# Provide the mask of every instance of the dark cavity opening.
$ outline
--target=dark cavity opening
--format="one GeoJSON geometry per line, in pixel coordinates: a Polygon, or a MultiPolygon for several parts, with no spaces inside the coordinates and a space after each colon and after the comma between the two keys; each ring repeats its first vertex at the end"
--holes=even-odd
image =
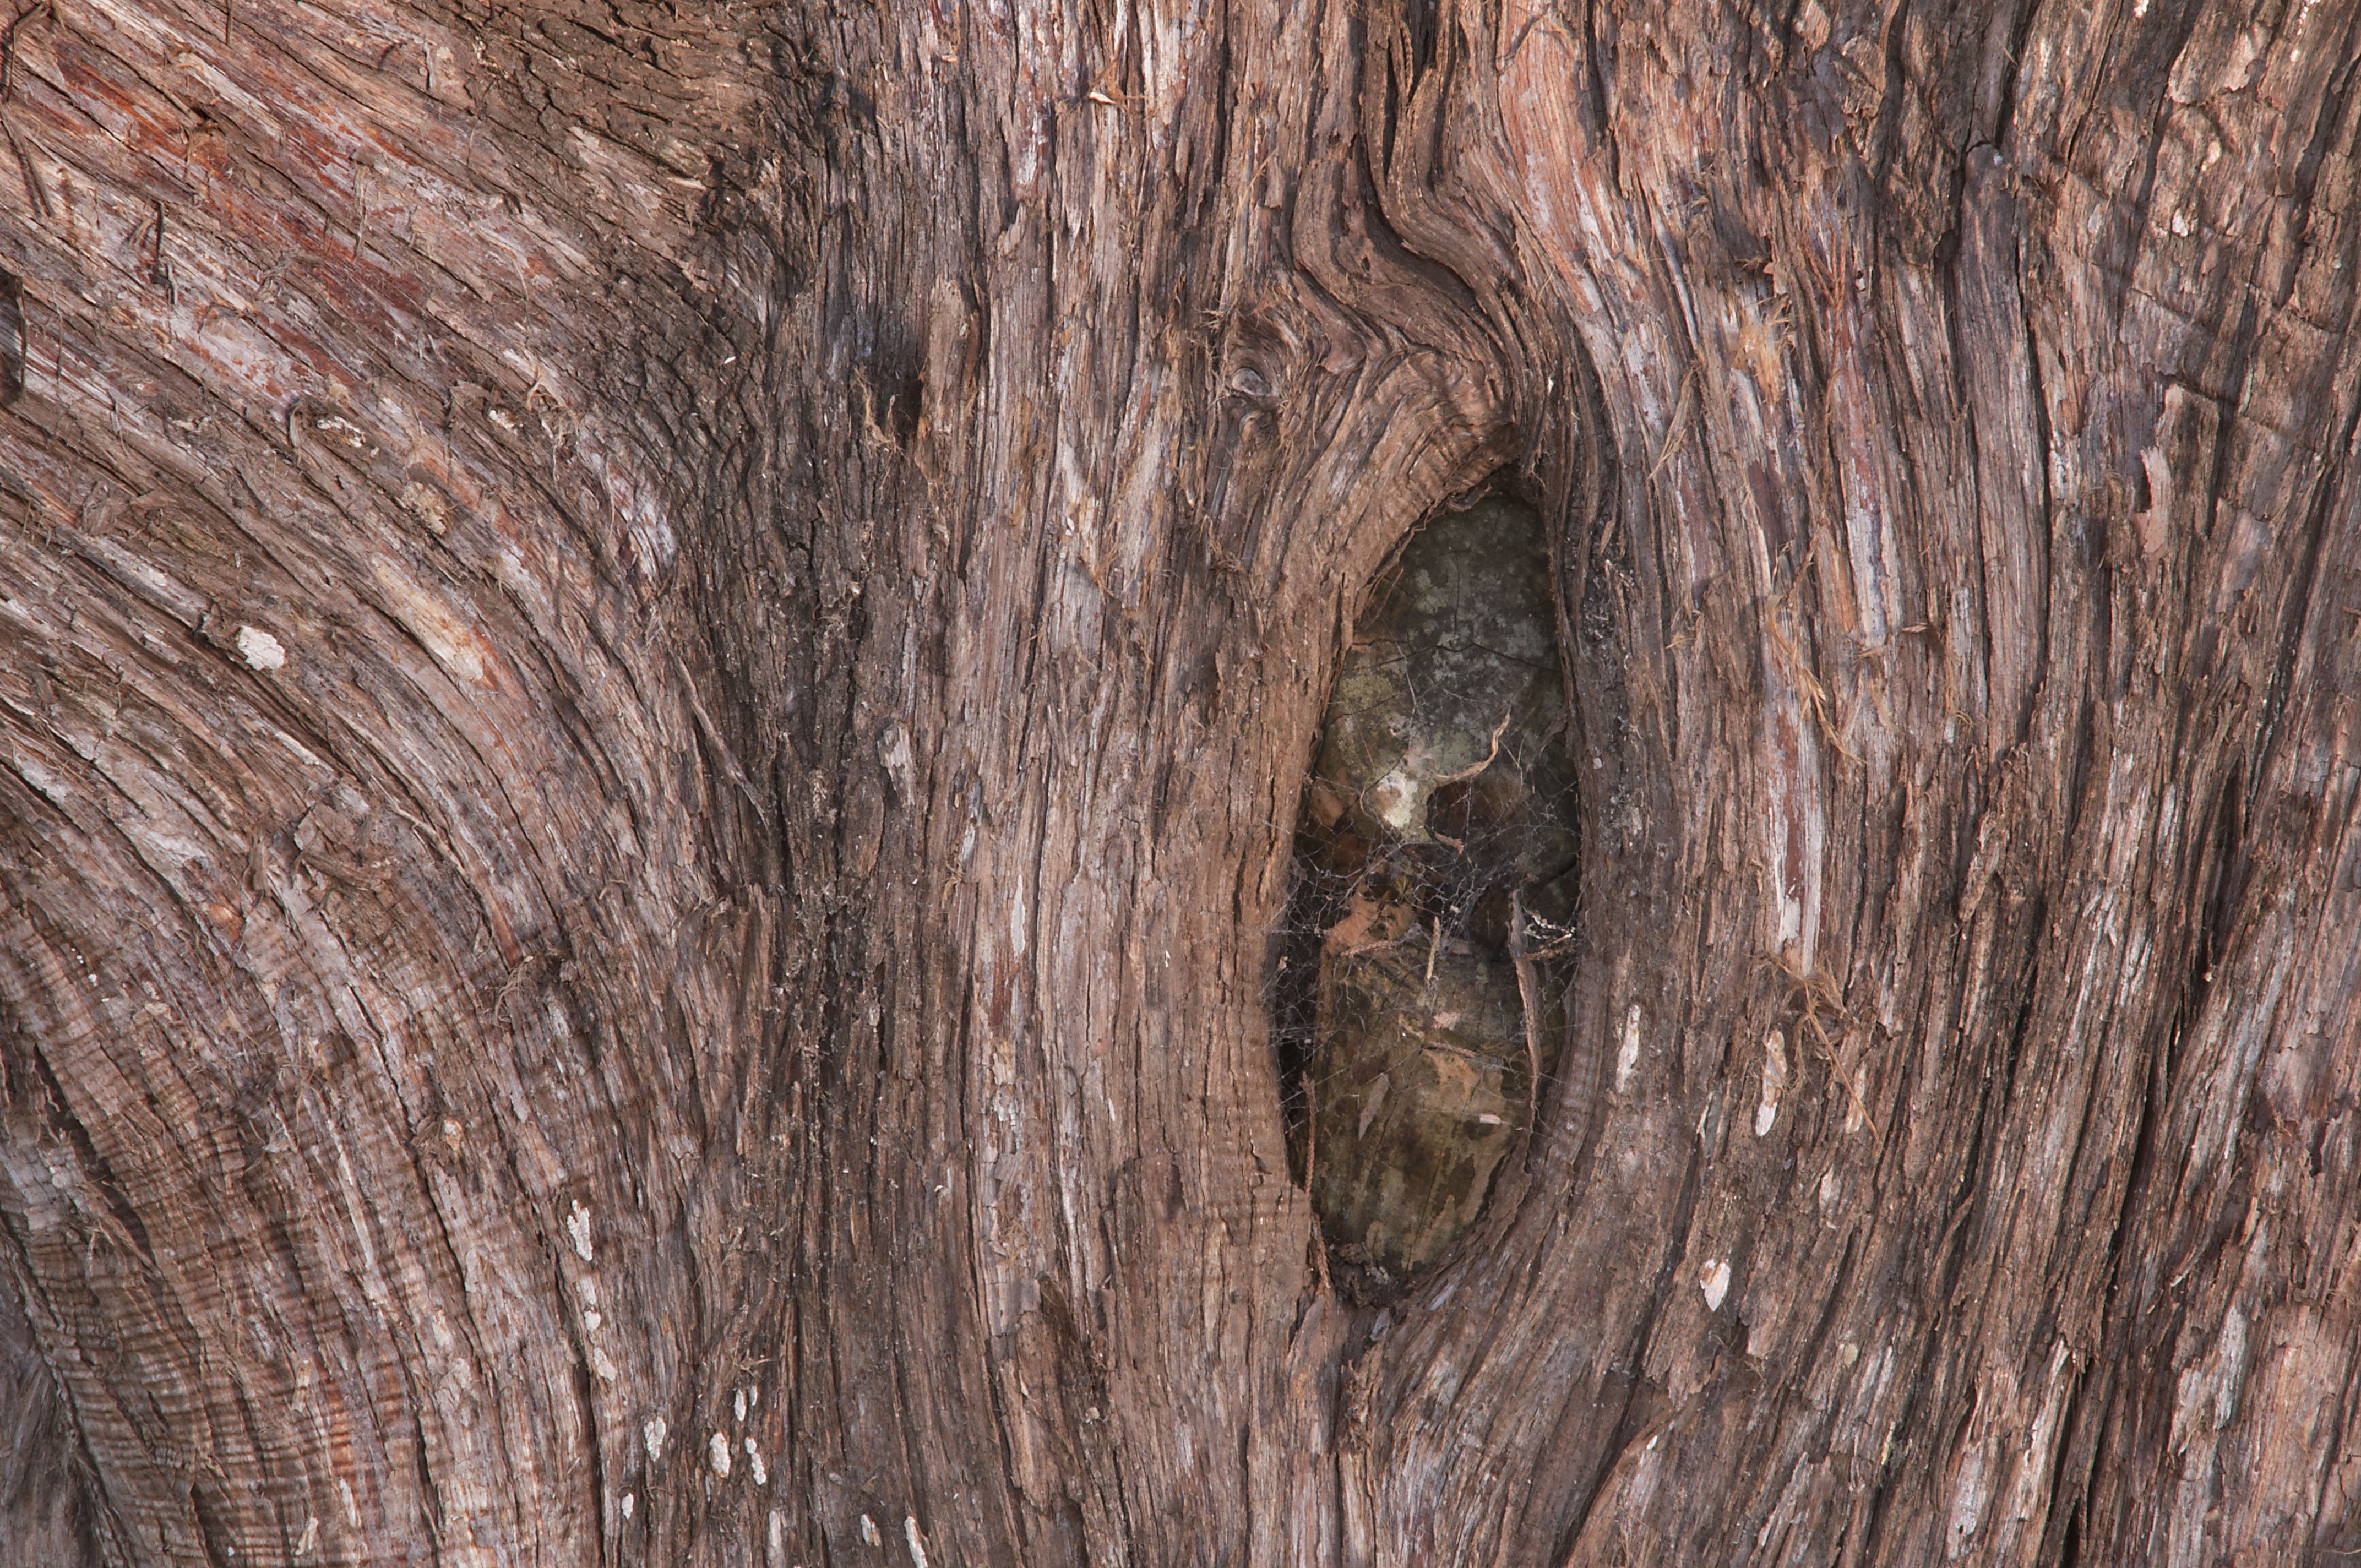
{"type": "Polygon", "coordinates": [[[1340,665],[1305,787],[1276,999],[1295,1172],[1311,1192],[1330,1251],[1332,1277],[1362,1300],[1389,1300],[1438,1259],[1477,1216],[1501,1165],[1521,1144],[1565,1032],[1566,977],[1577,904],[1576,795],[1545,525],[1531,506],[1498,490],[1430,519],[1377,582],[1340,665]]]}

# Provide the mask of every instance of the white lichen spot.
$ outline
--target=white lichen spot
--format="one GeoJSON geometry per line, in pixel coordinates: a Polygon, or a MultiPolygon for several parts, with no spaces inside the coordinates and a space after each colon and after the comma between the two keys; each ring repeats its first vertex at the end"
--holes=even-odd
{"type": "Polygon", "coordinates": [[[917,1523],[914,1516],[906,1516],[905,1528],[906,1540],[915,1568],[929,1568],[928,1558],[917,1523]]]}
{"type": "Polygon", "coordinates": [[[260,671],[277,670],[286,664],[285,648],[272,634],[248,625],[240,625],[235,638],[235,648],[253,670],[260,671]]]}
{"type": "Polygon", "coordinates": [[[578,1200],[572,1202],[565,1223],[565,1228],[579,1258],[586,1263],[594,1261],[591,1230],[591,1211],[578,1200]]]}
{"type": "Polygon", "coordinates": [[[583,1312],[582,1319],[586,1331],[595,1333],[603,1324],[603,1316],[598,1310],[590,1309],[583,1312]]]}
{"type": "Polygon", "coordinates": [[[759,1386],[749,1386],[744,1391],[749,1409],[758,1407],[760,1395],[759,1386]]]}
{"type": "Polygon", "coordinates": [[[1858,1343],[1849,1340],[1842,1343],[1839,1349],[1839,1358],[1841,1365],[1848,1367],[1851,1366],[1857,1363],[1860,1357],[1860,1348],[1858,1343]]]}
{"type": "Polygon", "coordinates": [[[748,1403],[745,1390],[741,1388],[737,1390],[733,1398],[733,1417],[736,1421],[742,1423],[747,1416],[748,1403]]]}
{"type": "Polygon", "coordinates": [[[717,1475],[727,1477],[730,1472],[732,1458],[730,1442],[726,1435],[718,1430],[710,1434],[708,1440],[708,1460],[711,1467],[717,1475]]]}
{"type": "Polygon", "coordinates": [[[1643,1015],[1640,1004],[1632,1003],[1626,1011],[1615,1071],[1614,1089],[1619,1095],[1629,1094],[1639,1060],[1643,1015]]]}
{"type": "Polygon", "coordinates": [[[626,1521],[632,1518],[635,1508],[635,1494],[628,1492],[623,1495],[620,1504],[620,1511],[626,1521]]]}
{"type": "Polygon", "coordinates": [[[864,1514],[860,1517],[861,1532],[864,1542],[873,1547],[882,1547],[883,1537],[871,1516],[864,1514]]]}
{"type": "Polygon", "coordinates": [[[744,1450],[747,1455],[752,1480],[759,1486],[767,1485],[767,1475],[766,1466],[754,1439],[749,1438],[744,1441],[744,1450]]]}
{"type": "Polygon", "coordinates": [[[1755,1114],[1753,1126],[1756,1137],[1766,1135],[1775,1124],[1788,1075],[1784,1036],[1779,1030],[1773,1030],[1765,1041],[1760,1100],[1755,1114]]]}
{"type": "Polygon", "coordinates": [[[667,1436],[667,1425],[661,1417],[652,1419],[643,1425],[642,1433],[644,1450],[651,1464],[661,1460],[667,1436]]]}
{"type": "Polygon", "coordinates": [[[619,1380],[620,1371],[602,1349],[594,1345],[591,1350],[591,1364],[593,1371],[602,1381],[614,1382],[619,1380]]]}
{"type": "Polygon", "coordinates": [[[294,1554],[299,1557],[310,1555],[315,1548],[319,1538],[320,1521],[316,1515],[307,1516],[307,1522],[296,1546],[294,1554]]]}
{"type": "Polygon", "coordinates": [[[1727,1260],[1716,1259],[1707,1264],[1700,1273],[1698,1282],[1709,1310],[1718,1311],[1725,1299],[1731,1281],[1731,1269],[1727,1260]]]}
{"type": "Polygon", "coordinates": [[[361,429],[351,422],[337,415],[314,416],[313,426],[314,431],[340,443],[351,450],[375,455],[377,449],[367,439],[361,429]]]}

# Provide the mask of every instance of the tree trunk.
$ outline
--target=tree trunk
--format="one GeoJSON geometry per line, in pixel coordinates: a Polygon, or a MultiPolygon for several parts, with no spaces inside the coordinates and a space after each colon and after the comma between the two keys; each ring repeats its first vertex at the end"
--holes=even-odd
{"type": "Polygon", "coordinates": [[[0,1563],[2335,1563],[2357,1549],[2361,1042],[2361,484],[2355,4],[1912,6],[1476,4],[833,5],[38,0],[0,54],[0,1563]],[[1343,1288],[1291,1144],[1279,996],[1300,802],[1334,678],[1371,583],[1422,517],[1488,482],[1547,520],[1583,846],[1570,1005],[1532,1118],[1472,1229],[1385,1300],[1343,1288]]]}

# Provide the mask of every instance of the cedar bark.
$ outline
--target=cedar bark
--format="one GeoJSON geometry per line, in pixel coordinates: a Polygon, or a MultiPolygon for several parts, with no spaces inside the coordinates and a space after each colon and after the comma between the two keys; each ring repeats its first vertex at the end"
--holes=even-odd
{"type": "Polygon", "coordinates": [[[1462,3],[778,5],[626,0],[41,0],[5,23],[0,99],[0,1563],[2332,1563],[2354,1552],[2361,942],[2361,548],[2354,4],[1462,3]],[[1284,1127],[1268,999],[1304,766],[1360,594],[1422,515],[1499,469],[1549,517],[1585,800],[1576,1018],[1532,1137],[1452,1257],[1382,1316],[1333,1291],[1284,1127]]]}

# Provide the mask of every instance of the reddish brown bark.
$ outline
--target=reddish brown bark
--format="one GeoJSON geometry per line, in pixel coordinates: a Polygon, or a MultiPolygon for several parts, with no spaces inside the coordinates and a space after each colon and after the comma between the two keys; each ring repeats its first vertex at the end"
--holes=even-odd
{"type": "Polygon", "coordinates": [[[0,249],[0,1563],[111,1562],[2286,1562],[2350,1551],[2361,875],[2353,837],[2361,574],[2355,484],[2355,6],[1750,6],[478,7],[57,0],[6,24],[0,249]],[[1361,592],[1422,515],[1496,471],[1550,517],[1585,822],[1575,1016],[1535,1129],[1455,1255],[1382,1315],[1335,1292],[1288,1150],[1268,1002],[1305,762],[1361,592]]]}

